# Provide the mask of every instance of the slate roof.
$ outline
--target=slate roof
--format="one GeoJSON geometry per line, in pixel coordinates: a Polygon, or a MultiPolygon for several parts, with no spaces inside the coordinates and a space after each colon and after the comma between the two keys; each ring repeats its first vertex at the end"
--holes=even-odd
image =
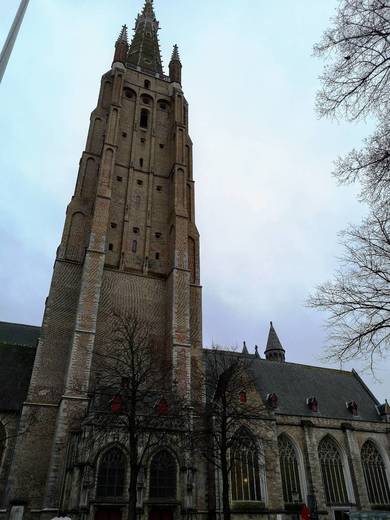
{"type": "MultiPolygon", "coordinates": [[[[278,398],[278,407],[274,410],[277,415],[292,415],[306,417],[322,417],[338,419],[349,421],[382,421],[376,409],[379,403],[355,371],[350,372],[341,370],[284,362],[271,361],[259,358],[254,355],[249,355],[220,351],[220,356],[239,356],[243,355],[248,358],[251,374],[260,397],[266,402],[267,394],[275,393],[278,398]],[[308,397],[316,397],[318,404],[318,413],[313,413],[305,402],[308,397]],[[355,400],[358,406],[358,416],[354,417],[346,406],[346,402],[355,400]]],[[[206,366],[208,359],[212,359],[205,350],[206,366]]]]}
{"type": "Polygon", "coordinates": [[[274,411],[278,414],[283,414],[313,417],[324,417],[351,420],[381,421],[375,406],[380,404],[365,385],[355,371],[350,372],[341,370],[317,367],[286,362],[282,363],[259,359],[254,359],[251,368],[257,390],[264,400],[269,393],[276,393],[278,400],[278,408],[274,411]],[[316,397],[319,411],[315,413],[311,412],[305,400],[310,397],[316,397]],[[355,400],[358,406],[358,416],[354,417],[346,406],[346,402],[355,400]]]}
{"type": "Polygon", "coordinates": [[[32,369],[35,357],[36,347],[40,332],[40,327],[10,323],[0,322],[0,411],[18,411],[26,397],[31,376],[32,369]]]}
{"type": "Polygon", "coordinates": [[[14,345],[36,347],[39,338],[40,332],[40,327],[11,323],[4,322],[0,322],[0,344],[14,345]]]}

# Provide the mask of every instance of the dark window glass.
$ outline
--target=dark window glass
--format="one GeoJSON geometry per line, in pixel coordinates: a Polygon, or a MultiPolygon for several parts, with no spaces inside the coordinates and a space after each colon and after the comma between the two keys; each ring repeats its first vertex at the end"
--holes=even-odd
{"type": "Polygon", "coordinates": [[[105,453],[100,463],[97,482],[97,497],[118,497],[123,496],[126,467],[126,461],[123,452],[118,448],[114,447],[105,453]]]}
{"type": "Polygon", "coordinates": [[[390,492],[389,485],[383,460],[378,450],[372,441],[366,441],[361,450],[361,458],[364,472],[364,476],[369,498],[370,504],[385,505],[390,504],[390,492]]]}
{"type": "Polygon", "coordinates": [[[144,83],[144,87],[148,89],[150,88],[150,82],[149,80],[145,80],[144,83]]]}
{"type": "Polygon", "coordinates": [[[231,476],[232,501],[261,501],[260,475],[259,458],[257,447],[254,441],[247,431],[241,430],[236,434],[237,438],[235,443],[237,447],[231,450],[232,467],[231,476]]]}
{"type": "Polygon", "coordinates": [[[152,459],[150,466],[150,485],[149,494],[150,498],[176,498],[176,480],[177,466],[174,458],[168,450],[160,450],[152,459]]]}
{"type": "Polygon", "coordinates": [[[348,504],[348,495],[345,482],[343,466],[341,456],[336,443],[331,437],[327,436],[320,443],[318,448],[322,477],[325,490],[326,500],[327,504],[332,505],[348,504]]]}
{"type": "Polygon", "coordinates": [[[137,242],[138,241],[134,240],[132,242],[132,252],[135,253],[137,252],[137,242]]]}
{"type": "Polygon", "coordinates": [[[281,435],[278,440],[280,462],[280,466],[283,490],[284,502],[288,504],[302,501],[297,456],[293,444],[285,435],[281,435]]]}

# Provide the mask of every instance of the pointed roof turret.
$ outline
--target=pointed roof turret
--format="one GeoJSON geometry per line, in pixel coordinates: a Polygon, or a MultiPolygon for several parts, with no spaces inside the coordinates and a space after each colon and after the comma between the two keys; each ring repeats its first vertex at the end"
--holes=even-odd
{"type": "Polygon", "coordinates": [[[128,44],[128,30],[127,25],[123,25],[117,40],[116,43],[124,42],[124,43],[128,44]]]}
{"type": "Polygon", "coordinates": [[[123,25],[120,32],[115,44],[115,52],[113,62],[113,64],[124,64],[126,60],[127,54],[129,48],[127,26],[123,25]]]}
{"type": "Polygon", "coordinates": [[[181,84],[181,76],[182,64],[181,64],[179,52],[177,44],[175,44],[173,48],[173,50],[171,60],[169,64],[169,74],[171,82],[181,84]]]}
{"type": "Polygon", "coordinates": [[[177,61],[181,63],[180,58],[178,47],[178,46],[176,43],[173,48],[172,57],[171,56],[171,61],[177,61]]]}
{"type": "Polygon", "coordinates": [[[127,64],[134,67],[138,67],[145,72],[163,74],[162,64],[158,38],[159,23],[156,19],[153,7],[153,0],[146,0],[141,14],[137,17],[134,30],[134,34],[127,57],[127,64]]]}
{"type": "Polygon", "coordinates": [[[264,353],[267,360],[283,362],[285,361],[285,350],[284,350],[271,321],[270,324],[270,328],[267,343],[266,349],[264,353]]]}
{"type": "Polygon", "coordinates": [[[243,343],[243,345],[242,354],[247,355],[249,354],[246,344],[245,340],[243,343]]]}

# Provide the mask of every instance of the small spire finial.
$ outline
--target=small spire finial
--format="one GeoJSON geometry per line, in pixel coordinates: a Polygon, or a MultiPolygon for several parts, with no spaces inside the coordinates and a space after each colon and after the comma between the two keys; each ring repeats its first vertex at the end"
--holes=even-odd
{"type": "Polygon", "coordinates": [[[171,61],[176,61],[180,62],[180,57],[179,53],[178,46],[176,43],[173,48],[172,57],[171,56],[171,61]]]}
{"type": "Polygon", "coordinates": [[[243,345],[242,354],[246,355],[249,354],[246,344],[246,341],[243,341],[243,345]]]}
{"type": "Polygon", "coordinates": [[[119,35],[116,43],[123,42],[125,42],[127,45],[128,43],[128,30],[127,25],[123,25],[119,35]]]}
{"type": "Polygon", "coordinates": [[[181,74],[182,64],[181,64],[179,52],[177,44],[175,44],[173,48],[173,50],[171,60],[169,64],[170,78],[172,82],[175,82],[181,84],[181,74]]]}

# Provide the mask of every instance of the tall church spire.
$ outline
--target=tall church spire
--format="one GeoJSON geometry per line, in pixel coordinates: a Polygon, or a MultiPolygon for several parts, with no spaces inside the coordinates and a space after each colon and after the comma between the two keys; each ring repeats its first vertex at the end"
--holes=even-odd
{"type": "Polygon", "coordinates": [[[285,361],[285,351],[279,339],[271,321],[270,324],[269,336],[268,337],[266,349],[264,353],[267,360],[283,362],[285,361]]]}
{"type": "Polygon", "coordinates": [[[134,67],[139,67],[144,72],[163,74],[162,64],[158,38],[159,23],[156,19],[152,0],[146,0],[141,14],[138,15],[135,25],[133,38],[130,47],[127,59],[127,64],[134,67]]]}

